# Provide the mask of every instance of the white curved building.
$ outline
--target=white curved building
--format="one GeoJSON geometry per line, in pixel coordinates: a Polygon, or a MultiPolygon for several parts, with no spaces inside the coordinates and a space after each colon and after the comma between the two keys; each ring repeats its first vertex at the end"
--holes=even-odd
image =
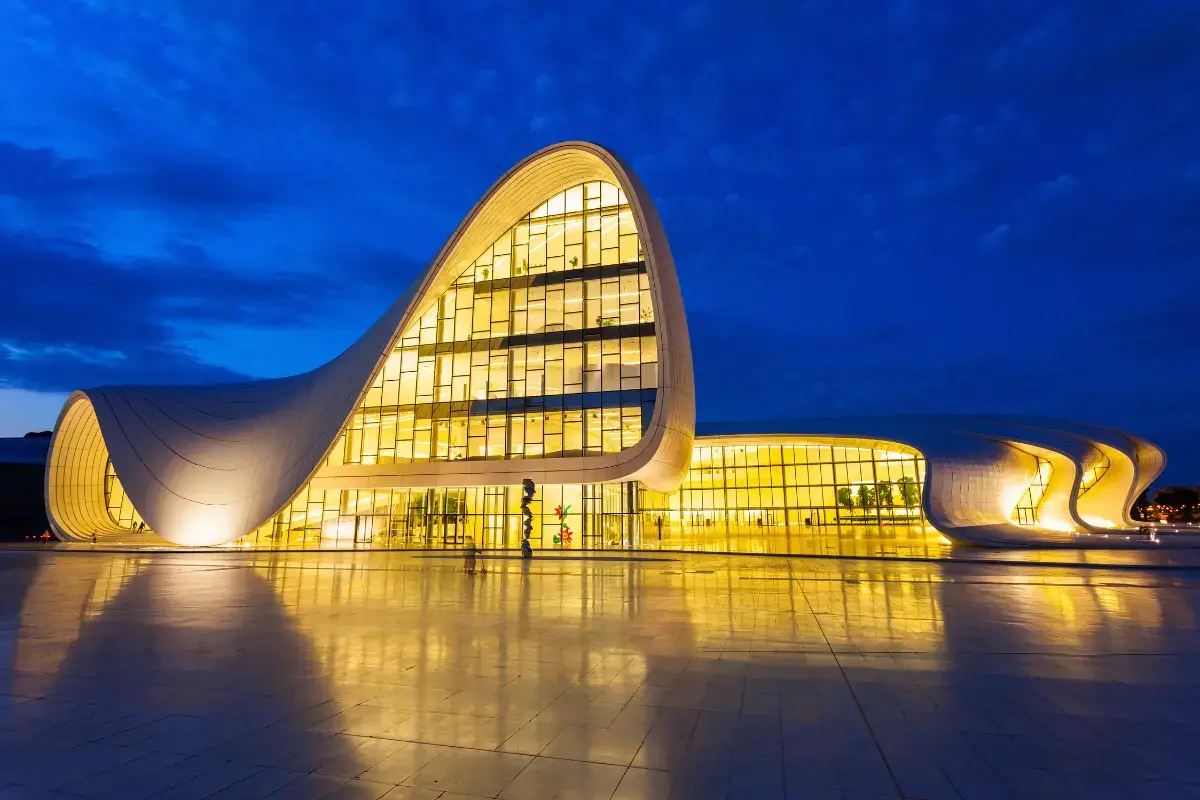
{"type": "Polygon", "coordinates": [[[144,530],[182,545],[455,547],[468,536],[489,547],[515,547],[519,541],[517,486],[527,477],[539,484],[533,544],[544,547],[638,546],[648,536],[700,537],[713,528],[834,530],[867,526],[937,530],[956,541],[993,544],[1088,544],[1131,526],[1130,504],[1164,467],[1162,450],[1129,434],[1071,422],[987,417],[904,417],[868,420],[800,421],[764,430],[734,425],[696,432],[692,359],[682,297],[669,245],[649,195],[623,160],[594,143],[566,142],[533,154],[504,175],[472,209],[422,275],[359,340],[327,365],[291,378],[212,386],[102,387],[74,392],[56,423],[46,474],[46,506],[53,530],[61,540],[106,539],[144,530]]]}

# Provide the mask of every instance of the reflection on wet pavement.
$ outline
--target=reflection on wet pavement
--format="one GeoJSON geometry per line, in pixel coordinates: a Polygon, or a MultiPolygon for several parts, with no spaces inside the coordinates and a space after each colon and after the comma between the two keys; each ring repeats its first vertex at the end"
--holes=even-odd
{"type": "Polygon", "coordinates": [[[458,798],[873,797],[1176,797],[1200,794],[1200,763],[1190,755],[1200,724],[1195,707],[1199,570],[657,554],[625,559],[489,559],[487,575],[464,575],[455,559],[408,553],[45,553],[0,553],[0,797],[458,798]]]}

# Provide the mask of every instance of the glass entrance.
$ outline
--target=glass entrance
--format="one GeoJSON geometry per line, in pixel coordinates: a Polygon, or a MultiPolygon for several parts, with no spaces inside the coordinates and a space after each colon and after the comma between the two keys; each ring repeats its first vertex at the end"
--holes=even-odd
{"type": "MultiPolygon", "coordinates": [[[[482,533],[482,541],[478,543],[483,547],[490,549],[502,549],[510,546],[506,520],[506,492],[505,487],[486,487],[483,498],[482,533]]],[[[515,540],[511,546],[517,546],[515,540]]]]}

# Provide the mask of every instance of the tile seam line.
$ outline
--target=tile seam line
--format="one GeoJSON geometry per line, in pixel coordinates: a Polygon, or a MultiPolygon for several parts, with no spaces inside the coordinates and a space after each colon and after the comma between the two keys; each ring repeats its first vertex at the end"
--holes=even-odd
{"type": "MultiPolygon", "coordinates": [[[[837,665],[844,682],[854,701],[861,718],[882,761],[894,786],[897,797],[903,798],[908,797],[902,789],[897,777],[867,716],[860,700],[846,672],[844,667],[830,643],[819,615],[815,611],[804,589],[800,586],[800,593],[821,634],[837,665]]],[[[786,770],[784,780],[784,790],[787,791],[786,770]]],[[[789,564],[789,572],[792,564],[789,564]]]]}

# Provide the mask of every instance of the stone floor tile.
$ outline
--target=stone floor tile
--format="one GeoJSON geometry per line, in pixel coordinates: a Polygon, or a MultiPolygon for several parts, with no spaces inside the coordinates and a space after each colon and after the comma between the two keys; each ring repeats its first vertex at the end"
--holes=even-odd
{"type": "Polygon", "coordinates": [[[539,754],[545,757],[629,766],[641,746],[644,737],[620,730],[600,729],[570,726],[562,730],[539,754]]]}
{"type": "Polygon", "coordinates": [[[327,797],[336,789],[347,783],[352,779],[308,773],[268,795],[271,800],[316,800],[327,797]]]}
{"type": "Polygon", "coordinates": [[[501,743],[496,749],[500,751],[531,755],[537,755],[568,726],[556,721],[540,721],[536,718],[520,728],[501,743]]]}
{"type": "Polygon", "coordinates": [[[540,757],[534,758],[498,796],[507,800],[608,800],[624,776],[626,768],[622,766],[540,757]]]}
{"type": "Polygon", "coordinates": [[[408,778],[405,782],[416,787],[495,797],[534,759],[524,755],[457,748],[450,748],[408,778]]]}
{"type": "Polygon", "coordinates": [[[396,784],[365,780],[360,778],[348,781],[327,794],[322,796],[323,800],[375,800],[387,796],[392,796],[392,792],[397,788],[396,784]]]}
{"type": "Polygon", "coordinates": [[[122,763],[102,772],[91,775],[61,787],[63,792],[88,797],[120,797],[127,800],[147,797],[159,790],[148,779],[154,774],[189,758],[176,754],[151,752],[129,761],[122,763]]]}
{"type": "Polygon", "coordinates": [[[261,768],[235,762],[226,762],[180,783],[155,796],[157,800],[201,800],[250,777],[263,769],[261,768]]]}
{"type": "Polygon", "coordinates": [[[304,777],[303,773],[268,767],[260,770],[239,781],[217,791],[209,796],[214,800],[257,800],[266,797],[304,777]]]}
{"type": "MultiPolygon", "coordinates": [[[[437,790],[424,789],[410,786],[397,786],[384,795],[384,800],[454,800],[455,795],[437,790]]],[[[458,794],[459,798],[466,797],[458,794]]]]}
{"type": "Polygon", "coordinates": [[[402,783],[449,749],[443,746],[420,743],[404,743],[402,747],[359,775],[362,780],[385,782],[398,784],[402,783]]]}

